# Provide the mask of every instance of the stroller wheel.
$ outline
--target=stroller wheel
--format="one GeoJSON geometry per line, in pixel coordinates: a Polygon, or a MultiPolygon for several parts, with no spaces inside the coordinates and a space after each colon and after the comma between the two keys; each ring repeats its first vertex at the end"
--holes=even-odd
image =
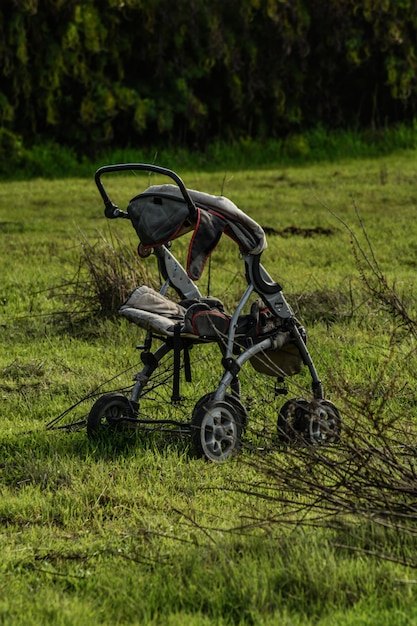
{"type": "MultiPolygon", "coordinates": [[[[224,399],[225,402],[231,405],[235,408],[238,414],[240,424],[243,432],[247,426],[248,417],[247,410],[237,396],[226,392],[224,399]]],[[[193,413],[193,417],[202,407],[206,407],[213,402],[215,392],[210,392],[199,399],[194,408],[193,413]]]]}
{"type": "Polygon", "coordinates": [[[119,393],[109,393],[99,398],[94,404],[91,409],[87,419],[87,433],[90,438],[95,438],[111,430],[116,430],[122,416],[132,414],[130,403],[127,397],[119,393]]]}
{"type": "Polygon", "coordinates": [[[289,443],[308,436],[310,416],[309,409],[309,402],[301,398],[295,398],[287,401],[282,407],[279,414],[277,424],[278,436],[279,440],[285,443],[289,443]]]}
{"type": "Polygon", "coordinates": [[[313,411],[312,418],[310,420],[310,438],[311,442],[319,445],[340,442],[341,431],[342,427],[340,414],[337,408],[332,402],[325,400],[320,400],[312,404],[313,411]]]}
{"type": "Polygon", "coordinates": [[[223,462],[239,451],[242,431],[241,412],[236,399],[233,403],[226,401],[211,402],[212,393],[206,395],[197,404],[194,410],[191,422],[191,435],[192,443],[196,456],[200,458],[204,456],[209,460],[215,462],[223,462]]]}
{"type": "Polygon", "coordinates": [[[341,430],[341,419],[339,411],[332,402],[324,400],[318,400],[310,402],[300,398],[287,401],[283,406],[279,414],[277,424],[278,436],[280,440],[285,443],[289,443],[299,441],[315,445],[322,445],[339,441],[341,430]]]}

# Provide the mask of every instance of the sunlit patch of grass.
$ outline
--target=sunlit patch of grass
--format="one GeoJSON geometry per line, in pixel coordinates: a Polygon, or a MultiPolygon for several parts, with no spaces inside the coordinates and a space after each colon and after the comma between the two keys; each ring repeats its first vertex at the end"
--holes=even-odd
{"type": "MultiPolygon", "coordinates": [[[[417,364],[412,322],[415,318],[415,193],[415,155],[410,153],[376,160],[341,161],[308,167],[280,164],[270,169],[246,171],[180,172],[188,186],[229,197],[261,224],[273,229],[263,261],[269,273],[283,284],[285,295],[307,329],[309,347],[323,381],[326,394],[343,412],[342,443],[329,449],[278,446],[276,424],[279,409],[288,397],[312,394],[307,370],[288,380],[288,396],[277,394],[273,377],[262,376],[248,364],[241,371],[242,396],[250,414],[241,454],[222,466],[195,459],[187,438],[139,433],[90,442],[84,432],[47,431],[44,426],[87,395],[93,394],[73,411],[76,419],[82,418],[100,393],[132,384],[132,376],[141,366],[137,345],[143,343],[144,331],[113,315],[126,292],[141,282],[159,281],[154,258],[136,259],[136,235],[126,220],[112,221],[103,229],[102,205],[92,180],[40,181],[1,184],[0,224],[13,222],[0,230],[2,267],[0,294],[1,332],[0,535],[3,594],[0,598],[0,618],[15,624],[99,623],[194,624],[309,624],[354,626],[361,622],[410,624],[416,618],[415,551],[415,420],[417,364]],[[352,243],[352,231],[365,251],[367,232],[381,273],[361,277],[352,243]],[[394,293],[405,306],[407,315],[393,316],[394,293]],[[8,207],[19,205],[19,214],[11,219],[8,207]]],[[[245,286],[244,271],[236,244],[223,238],[199,284],[201,291],[221,298],[231,313],[245,286]]],[[[212,346],[197,346],[192,350],[193,382],[181,384],[189,412],[200,397],[215,389],[223,371],[220,351],[212,346]]],[[[111,194],[121,208],[150,181],[129,175],[116,177],[111,194]]],[[[184,262],[190,239],[175,240],[172,251],[184,262]]]]}

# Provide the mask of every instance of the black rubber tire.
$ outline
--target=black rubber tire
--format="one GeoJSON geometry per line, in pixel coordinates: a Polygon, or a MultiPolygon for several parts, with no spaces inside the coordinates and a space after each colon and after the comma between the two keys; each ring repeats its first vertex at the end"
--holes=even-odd
{"type": "Polygon", "coordinates": [[[207,397],[211,394],[207,394],[204,401],[200,400],[197,404],[192,416],[191,425],[191,438],[192,444],[195,454],[198,458],[205,457],[207,460],[218,463],[227,461],[240,450],[242,429],[239,412],[235,404],[226,401],[208,402],[207,397]]]}
{"type": "Polygon", "coordinates": [[[342,422],[339,410],[337,408],[331,401],[325,400],[320,400],[316,403],[318,404],[315,417],[310,426],[312,429],[310,433],[310,438],[313,444],[323,445],[340,442],[342,427],[342,422]]]}
{"type": "Polygon", "coordinates": [[[290,443],[296,441],[301,441],[313,445],[325,445],[330,443],[334,443],[340,440],[342,426],[340,413],[337,408],[332,402],[325,400],[317,400],[310,402],[301,398],[295,398],[287,401],[283,406],[280,411],[277,422],[278,439],[285,443],[290,443]]]}
{"type": "MultiPolygon", "coordinates": [[[[240,423],[242,428],[243,433],[247,427],[248,417],[247,411],[245,407],[236,395],[228,393],[225,393],[224,401],[232,405],[236,410],[238,414],[240,423]]],[[[213,401],[216,392],[210,392],[200,398],[197,402],[194,408],[192,416],[194,416],[202,407],[210,405],[213,401]]]]}
{"type": "Polygon", "coordinates": [[[287,401],[282,407],[278,416],[277,424],[278,438],[282,443],[290,443],[300,439],[301,438],[307,438],[309,430],[309,417],[308,408],[310,403],[302,398],[295,398],[287,401]]]}
{"type": "Polygon", "coordinates": [[[109,393],[98,398],[91,409],[87,419],[87,433],[90,438],[96,438],[106,434],[106,432],[117,430],[118,422],[121,416],[131,413],[130,403],[127,397],[120,393],[109,393]]]}

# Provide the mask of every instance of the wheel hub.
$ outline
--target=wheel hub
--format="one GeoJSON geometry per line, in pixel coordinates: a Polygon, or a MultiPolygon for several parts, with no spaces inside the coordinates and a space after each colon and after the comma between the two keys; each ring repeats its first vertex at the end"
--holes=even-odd
{"type": "Polygon", "coordinates": [[[219,462],[225,461],[228,458],[239,448],[242,428],[239,417],[238,406],[225,401],[221,401],[213,403],[210,397],[206,397],[204,402],[198,404],[197,409],[194,414],[192,422],[194,429],[193,441],[197,454],[201,456],[205,456],[208,460],[219,462]]]}

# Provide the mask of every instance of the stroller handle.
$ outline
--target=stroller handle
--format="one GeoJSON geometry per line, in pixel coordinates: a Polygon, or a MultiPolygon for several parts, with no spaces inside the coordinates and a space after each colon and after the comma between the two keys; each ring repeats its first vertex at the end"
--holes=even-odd
{"type": "Polygon", "coordinates": [[[121,217],[128,218],[128,214],[124,211],[122,211],[113,203],[104,186],[101,177],[104,173],[137,170],[157,173],[171,178],[179,187],[188,208],[191,220],[194,221],[197,213],[196,207],[181,178],[172,170],[151,164],[133,163],[115,164],[100,167],[95,174],[95,181],[100,194],[104,202],[105,208],[105,216],[108,218],[114,218],[121,217]]]}

